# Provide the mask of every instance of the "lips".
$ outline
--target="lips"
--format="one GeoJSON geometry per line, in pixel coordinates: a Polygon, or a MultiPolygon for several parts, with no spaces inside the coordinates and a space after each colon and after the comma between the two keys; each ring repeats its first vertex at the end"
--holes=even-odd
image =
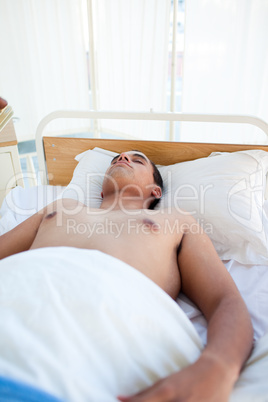
{"type": "Polygon", "coordinates": [[[126,166],[131,167],[130,164],[125,161],[118,161],[112,166],[117,166],[117,165],[121,164],[128,165],[126,166]]]}

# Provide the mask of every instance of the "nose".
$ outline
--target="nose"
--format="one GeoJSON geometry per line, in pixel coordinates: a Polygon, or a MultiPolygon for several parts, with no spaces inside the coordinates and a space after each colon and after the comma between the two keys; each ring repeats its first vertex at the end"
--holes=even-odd
{"type": "Polygon", "coordinates": [[[118,161],[126,160],[127,162],[131,162],[130,161],[129,157],[127,153],[123,152],[124,153],[121,153],[118,159],[118,161]]]}

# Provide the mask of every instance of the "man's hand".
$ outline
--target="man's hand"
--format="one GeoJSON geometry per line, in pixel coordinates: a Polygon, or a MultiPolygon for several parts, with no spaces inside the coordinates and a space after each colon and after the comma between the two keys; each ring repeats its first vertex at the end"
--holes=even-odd
{"type": "Polygon", "coordinates": [[[157,382],[151,387],[135,395],[129,397],[119,396],[118,400],[122,402],[203,402],[227,402],[236,379],[222,363],[214,361],[214,359],[201,356],[195,363],[168,377],[157,382]]]}

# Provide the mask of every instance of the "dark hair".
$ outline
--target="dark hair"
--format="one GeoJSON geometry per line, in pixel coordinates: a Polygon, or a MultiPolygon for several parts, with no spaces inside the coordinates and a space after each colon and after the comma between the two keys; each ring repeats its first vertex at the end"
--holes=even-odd
{"type": "MultiPolygon", "coordinates": [[[[158,169],[154,163],[150,160],[150,162],[153,168],[153,176],[155,184],[157,184],[161,189],[163,192],[163,180],[161,175],[158,169]]],[[[160,201],[162,199],[155,198],[154,199],[149,206],[149,208],[147,209],[153,210],[160,201]]]]}

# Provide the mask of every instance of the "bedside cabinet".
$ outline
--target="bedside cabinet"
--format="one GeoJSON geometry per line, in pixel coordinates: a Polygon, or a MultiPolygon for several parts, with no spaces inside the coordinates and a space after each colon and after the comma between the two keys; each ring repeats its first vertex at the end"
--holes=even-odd
{"type": "Polygon", "coordinates": [[[2,202],[8,191],[18,185],[24,186],[20,163],[17,145],[17,140],[13,122],[12,120],[9,120],[7,124],[1,129],[0,134],[0,207],[2,202]]]}

